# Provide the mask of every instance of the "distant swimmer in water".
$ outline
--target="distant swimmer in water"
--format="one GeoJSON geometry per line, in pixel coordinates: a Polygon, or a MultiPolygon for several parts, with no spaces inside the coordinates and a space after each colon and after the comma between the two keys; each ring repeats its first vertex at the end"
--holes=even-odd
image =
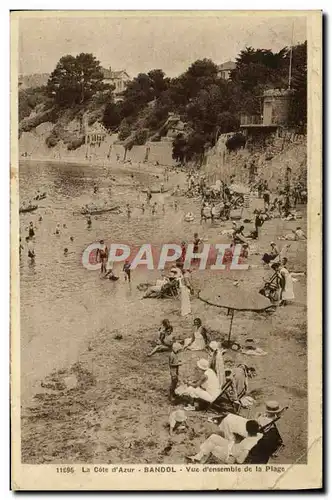
{"type": "Polygon", "coordinates": [[[127,214],[128,219],[130,219],[131,215],[131,209],[129,204],[126,204],[127,214]]]}
{"type": "Polygon", "coordinates": [[[43,218],[41,215],[38,220],[40,223],[43,219],[43,218]]]}
{"type": "Polygon", "coordinates": [[[35,235],[35,233],[33,223],[34,222],[30,221],[29,228],[29,238],[33,238],[35,235]]]}
{"type": "Polygon", "coordinates": [[[157,210],[157,203],[155,202],[152,207],[151,213],[153,214],[151,215],[155,215],[155,214],[157,210]]]}
{"type": "Polygon", "coordinates": [[[74,241],[74,237],[72,236],[70,236],[70,241],[73,242],[74,241]]]}
{"type": "Polygon", "coordinates": [[[63,228],[66,229],[67,228],[66,224],[63,224],[63,228]]]}
{"type": "Polygon", "coordinates": [[[147,205],[149,205],[152,197],[151,189],[149,187],[146,194],[147,198],[147,205]]]}
{"type": "Polygon", "coordinates": [[[131,282],[131,265],[129,261],[127,260],[126,260],[123,267],[123,271],[125,275],[125,281],[131,282]]]}
{"type": "Polygon", "coordinates": [[[146,213],[145,212],[145,205],[143,202],[141,206],[142,214],[146,213]]]}
{"type": "Polygon", "coordinates": [[[60,223],[57,223],[55,231],[55,235],[60,235],[60,223]]]}
{"type": "Polygon", "coordinates": [[[35,258],[35,254],[33,242],[31,238],[27,237],[26,238],[27,245],[28,251],[28,256],[31,260],[31,262],[33,262],[35,258]]]}

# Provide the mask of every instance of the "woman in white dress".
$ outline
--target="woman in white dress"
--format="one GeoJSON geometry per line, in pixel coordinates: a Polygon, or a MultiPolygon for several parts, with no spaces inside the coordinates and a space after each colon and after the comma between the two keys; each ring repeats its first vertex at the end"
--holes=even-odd
{"type": "Polygon", "coordinates": [[[178,279],[179,281],[180,298],[181,304],[181,316],[185,316],[191,313],[190,293],[190,289],[186,286],[185,281],[183,276],[178,279]]]}
{"type": "Polygon", "coordinates": [[[282,261],[282,266],[280,270],[280,273],[283,279],[283,285],[281,293],[281,300],[283,305],[286,305],[288,301],[291,301],[295,299],[293,284],[293,279],[286,266],[287,264],[287,258],[283,258],[282,261]]]}
{"type": "Polygon", "coordinates": [[[205,349],[208,343],[208,337],[205,329],[200,318],[194,318],[194,325],[196,328],[193,334],[190,338],[186,338],[184,342],[184,347],[188,349],[197,351],[205,349]]]}
{"type": "Polygon", "coordinates": [[[209,348],[211,349],[212,353],[210,360],[210,368],[215,372],[217,376],[219,381],[219,385],[220,389],[222,388],[225,382],[225,368],[224,364],[223,353],[226,351],[221,349],[217,341],[213,341],[209,343],[209,348]]]}

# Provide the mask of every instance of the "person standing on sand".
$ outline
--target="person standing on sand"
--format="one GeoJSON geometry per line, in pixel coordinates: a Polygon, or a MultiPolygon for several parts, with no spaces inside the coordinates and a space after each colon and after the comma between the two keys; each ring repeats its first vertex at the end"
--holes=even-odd
{"type": "Polygon", "coordinates": [[[186,316],[191,313],[190,292],[190,290],[186,283],[184,276],[181,276],[179,279],[178,277],[180,294],[181,308],[181,316],[186,316]]]}
{"type": "Polygon", "coordinates": [[[101,263],[101,274],[105,274],[106,272],[106,266],[108,258],[108,248],[104,242],[104,240],[100,240],[100,246],[97,250],[97,255],[96,253],[97,261],[99,259],[101,263]]]}
{"type": "Polygon", "coordinates": [[[194,233],[193,246],[193,253],[198,253],[199,249],[199,245],[204,241],[200,238],[199,239],[198,233],[194,233]]]}
{"type": "Polygon", "coordinates": [[[92,222],[91,217],[89,214],[87,217],[87,225],[88,229],[90,229],[92,225],[92,222]]]}
{"type": "Polygon", "coordinates": [[[155,202],[152,207],[151,213],[153,214],[151,215],[155,215],[155,214],[157,210],[157,203],[155,202]]]}
{"type": "Polygon", "coordinates": [[[280,273],[283,278],[282,284],[281,297],[281,305],[287,305],[288,302],[294,300],[295,297],[292,277],[288,270],[286,266],[287,266],[288,259],[285,256],[282,260],[281,264],[280,273]]]}
{"type": "Polygon", "coordinates": [[[126,206],[127,212],[127,216],[129,220],[131,216],[131,209],[129,204],[127,202],[126,206]]]}
{"type": "Polygon", "coordinates": [[[127,260],[126,260],[123,267],[123,271],[125,275],[125,281],[129,281],[127,282],[131,283],[131,265],[129,261],[127,260]]]}
{"type": "Polygon", "coordinates": [[[169,356],[169,363],[171,382],[169,397],[170,401],[173,401],[176,395],[175,391],[178,385],[179,377],[179,369],[182,363],[179,353],[182,349],[181,343],[175,342],[172,345],[172,350],[169,356]]]}
{"type": "Polygon", "coordinates": [[[145,212],[145,205],[143,202],[141,206],[142,214],[146,213],[145,212]]]}

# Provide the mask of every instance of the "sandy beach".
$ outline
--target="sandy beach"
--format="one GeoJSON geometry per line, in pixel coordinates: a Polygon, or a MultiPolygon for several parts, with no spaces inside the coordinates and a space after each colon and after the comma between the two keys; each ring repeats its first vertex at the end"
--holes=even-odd
{"type": "MultiPolygon", "coordinates": [[[[168,353],[159,353],[148,359],[147,354],[156,338],[161,319],[168,317],[180,337],[184,339],[192,334],[194,317],[199,316],[212,333],[212,338],[219,341],[228,334],[229,318],[226,311],[205,304],[196,296],[192,298],[192,314],[182,319],[178,299],[141,299],[143,294],[136,287],[141,282],[151,282],[159,276],[159,271],[134,271],[131,287],[125,282],[119,268],[120,281],[112,283],[100,280],[99,273],[85,271],[80,262],[82,251],[90,242],[109,237],[137,244],[147,240],[157,245],[167,241],[191,241],[195,231],[212,243],[222,241],[221,231],[231,227],[231,222],[199,223],[200,204],[197,199],[178,196],[176,211],[171,191],[178,183],[184,190],[185,174],[169,171],[168,194],[153,196],[159,207],[155,217],[147,209],[143,216],[140,207],[146,196],[133,188],[131,175],[142,187],[160,184],[164,168],[150,165],[115,165],[108,169],[101,165],[77,167],[47,160],[47,168],[38,164],[41,175],[40,187],[49,192],[41,211],[32,217],[35,223],[42,212],[43,220],[38,227],[36,239],[37,264],[33,270],[24,261],[21,265],[22,336],[23,358],[22,398],[25,402],[22,411],[22,461],[26,463],[182,463],[212,431],[213,425],[202,412],[188,412],[189,432],[170,438],[167,426],[169,413],[174,409],[168,401],[169,382],[168,353]],[[130,203],[133,209],[130,221],[124,212],[118,216],[99,216],[94,218],[91,231],[87,232],[85,219],[70,214],[91,197],[93,184],[99,187],[98,197],[105,198],[110,186],[114,186],[112,202],[121,204],[130,203]],[[70,258],[66,260],[62,257],[63,247],[68,244],[69,234],[74,236],[70,258]],[[58,220],[68,225],[58,239],[51,233],[58,220]],[[184,222],[184,214],[192,210],[196,219],[191,223],[184,222]],[[58,177],[66,176],[66,188],[59,188],[58,177]],[[48,317],[40,315],[41,306],[48,310],[48,317]],[[118,174],[115,183],[108,178],[113,173],[118,174]],[[63,213],[64,199],[70,209],[63,213]],[[51,241],[53,264],[49,265],[51,241]],[[46,276],[50,278],[49,286],[43,284],[46,276]],[[163,202],[166,208],[164,215],[160,209],[163,202]],[[37,306],[39,296],[43,302],[37,306]]],[[[257,376],[250,381],[249,394],[255,398],[255,406],[243,416],[252,417],[264,408],[265,400],[274,399],[289,408],[278,425],[286,446],[272,463],[305,463],[307,442],[306,353],[306,276],[300,276],[294,284],[296,301],[272,314],[240,313],[234,318],[233,339],[243,344],[248,337],[254,338],[258,346],[267,353],[263,356],[249,356],[229,350],[225,356],[229,365],[243,363],[256,367],[257,376]]],[[[227,294],[237,280],[245,290],[259,289],[263,279],[272,274],[260,266],[260,259],[271,241],[295,228],[299,223],[273,219],[266,222],[259,240],[257,255],[250,255],[249,262],[253,268],[238,275],[208,271],[193,271],[193,279],[195,290],[218,286],[227,294]]],[[[292,242],[288,257],[291,269],[306,272],[306,241],[292,242]]],[[[195,375],[195,362],[203,353],[187,353],[183,369],[186,377],[195,375]]],[[[30,175],[36,164],[26,160],[22,162],[22,175],[30,175]]],[[[30,219],[28,215],[21,223],[22,234],[30,219]]],[[[306,229],[304,206],[301,226],[306,229]]],[[[20,197],[30,195],[29,188],[20,197]]],[[[247,232],[253,224],[245,224],[247,232]]]]}

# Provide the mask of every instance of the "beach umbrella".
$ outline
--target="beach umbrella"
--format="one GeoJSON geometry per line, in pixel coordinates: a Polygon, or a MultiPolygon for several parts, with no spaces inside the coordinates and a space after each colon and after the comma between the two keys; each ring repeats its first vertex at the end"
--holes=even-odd
{"type": "Polygon", "coordinates": [[[211,306],[227,309],[227,314],[230,315],[230,324],[228,336],[227,345],[231,346],[231,337],[234,315],[235,311],[244,311],[261,312],[273,307],[270,300],[249,288],[247,289],[236,286],[221,287],[215,286],[217,287],[210,288],[200,291],[199,295],[199,299],[211,306]]]}

